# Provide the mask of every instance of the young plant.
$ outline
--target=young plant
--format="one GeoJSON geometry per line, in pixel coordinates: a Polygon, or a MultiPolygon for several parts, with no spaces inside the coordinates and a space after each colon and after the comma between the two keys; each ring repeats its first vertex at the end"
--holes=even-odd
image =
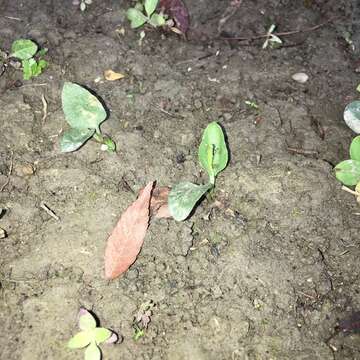
{"type": "Polygon", "coordinates": [[[350,186],[359,185],[357,188],[359,188],[360,179],[360,135],[352,140],[350,147],[350,159],[343,161],[336,165],[335,169],[335,173],[336,177],[339,181],[345,185],[350,186]]]}
{"type": "Polygon", "coordinates": [[[84,356],[85,360],[101,360],[101,351],[98,344],[105,342],[108,344],[115,343],[118,339],[118,335],[108,329],[100,327],[97,327],[97,323],[95,319],[90,312],[83,308],[79,310],[78,321],[79,327],[81,331],[71,338],[67,344],[68,348],[73,349],[77,349],[86,348],[84,356]]]}
{"type": "Polygon", "coordinates": [[[209,176],[209,182],[203,185],[199,185],[188,182],[183,182],[176,185],[170,190],[168,201],[170,214],[172,215],[175,220],[180,221],[185,220],[189,215],[198,201],[202,198],[205,193],[214,188],[217,175],[227,166],[228,160],[228,152],[227,147],[222,129],[217,122],[213,122],[208,125],[203,134],[202,140],[198,152],[198,156],[200,164],[207,172],[209,176]]]}
{"type": "Polygon", "coordinates": [[[24,80],[29,80],[33,77],[40,75],[44,69],[48,66],[48,62],[43,59],[43,58],[47,52],[46,48],[39,50],[38,45],[34,42],[28,39],[21,39],[14,41],[11,48],[11,52],[9,57],[16,58],[20,60],[22,65],[23,75],[24,80]]]}
{"type": "Polygon", "coordinates": [[[115,144],[110,137],[102,134],[100,128],[100,124],[106,119],[107,114],[101,102],[92,94],[87,90],[79,85],[71,82],[65,82],[62,92],[62,106],[66,121],[70,125],[70,129],[66,130],[60,140],[60,147],[62,152],[71,152],[76,150],[82,146],[86,141],[92,137],[102,144],[102,148],[111,152],[115,151],[115,144]]]}
{"type": "MultiPolygon", "coordinates": [[[[360,134],[360,101],[356,100],[348,104],[345,108],[343,117],[344,117],[345,122],[349,128],[355,132],[355,133],[360,134]]],[[[356,91],[360,91],[360,87],[358,86],[356,91]]]]}
{"type": "Polygon", "coordinates": [[[147,23],[154,27],[160,27],[166,25],[166,16],[160,12],[161,13],[157,13],[156,10],[159,0],[146,0],[143,2],[137,2],[133,8],[129,8],[126,13],[127,17],[131,23],[131,28],[137,28],[142,26],[147,23]]]}
{"type": "Polygon", "coordinates": [[[85,11],[88,5],[92,4],[92,0],[73,0],[73,5],[78,6],[79,6],[79,7],[81,11],[85,11]]]}
{"type": "Polygon", "coordinates": [[[152,300],[148,300],[140,305],[139,309],[135,317],[134,316],[133,325],[134,333],[133,337],[135,341],[136,341],[145,335],[145,331],[148,327],[148,326],[151,321],[151,316],[153,315],[153,311],[152,310],[155,306],[155,304],[152,300]]]}
{"type": "Polygon", "coordinates": [[[269,45],[272,48],[274,48],[281,45],[282,44],[282,40],[277,36],[272,33],[276,30],[276,25],[274,24],[272,24],[268,30],[266,35],[267,35],[265,42],[263,44],[262,49],[266,49],[269,45]]]}

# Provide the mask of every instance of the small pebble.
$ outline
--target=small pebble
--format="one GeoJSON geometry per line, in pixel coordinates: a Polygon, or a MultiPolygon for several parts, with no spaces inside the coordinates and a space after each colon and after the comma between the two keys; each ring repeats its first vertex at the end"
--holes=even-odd
{"type": "Polygon", "coordinates": [[[303,73],[297,73],[293,75],[292,74],[292,79],[297,82],[303,84],[307,82],[309,78],[309,76],[307,74],[303,73]]]}

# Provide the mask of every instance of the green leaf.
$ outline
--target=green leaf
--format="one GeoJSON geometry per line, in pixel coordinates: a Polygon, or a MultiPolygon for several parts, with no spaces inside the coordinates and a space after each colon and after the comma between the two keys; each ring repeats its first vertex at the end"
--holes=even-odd
{"type": "Polygon", "coordinates": [[[207,191],[214,186],[211,184],[202,185],[198,185],[188,182],[184,182],[178,184],[173,187],[169,194],[168,201],[169,209],[171,214],[175,220],[180,221],[185,220],[189,215],[196,204],[200,199],[207,191]]]}
{"type": "Polygon", "coordinates": [[[79,317],[79,326],[81,330],[88,330],[95,329],[96,327],[96,321],[95,319],[90,312],[87,311],[79,317]]]}
{"type": "Polygon", "coordinates": [[[61,152],[71,152],[76,150],[79,148],[94,134],[95,130],[91,129],[80,129],[70,128],[69,130],[65,131],[61,139],[60,140],[60,146],[61,152]]]}
{"type": "Polygon", "coordinates": [[[30,40],[26,39],[21,39],[14,41],[11,48],[11,55],[9,56],[17,58],[21,60],[24,60],[32,58],[36,53],[38,48],[37,44],[30,40]]]}
{"type": "Polygon", "coordinates": [[[346,107],[344,111],[344,115],[343,115],[345,122],[348,126],[351,129],[356,133],[360,134],[360,101],[354,101],[349,104],[346,107]]]}
{"type": "Polygon", "coordinates": [[[86,89],[74,83],[66,82],[64,85],[62,92],[62,106],[66,120],[72,128],[81,129],[97,129],[99,132],[99,126],[106,118],[107,114],[103,106],[99,100],[86,89]]]}
{"type": "Polygon", "coordinates": [[[48,48],[44,48],[40,49],[37,53],[36,56],[41,57],[45,56],[47,54],[48,50],[48,48]]]}
{"type": "Polygon", "coordinates": [[[149,22],[152,26],[157,27],[165,25],[166,22],[164,16],[160,15],[161,14],[154,13],[151,17],[149,21],[149,22]]]}
{"type": "Polygon", "coordinates": [[[25,80],[30,80],[32,75],[31,65],[32,65],[35,60],[31,58],[32,59],[28,59],[22,60],[23,74],[24,81],[25,80]]]}
{"type": "Polygon", "coordinates": [[[99,344],[107,340],[111,337],[112,333],[111,331],[105,328],[98,328],[94,329],[94,338],[97,344],[99,344]]]}
{"type": "Polygon", "coordinates": [[[67,344],[68,348],[75,349],[83,348],[88,345],[90,344],[92,337],[91,333],[90,333],[87,331],[81,331],[71,338],[67,344]]]}
{"type": "Polygon", "coordinates": [[[360,180],[360,161],[354,160],[347,160],[340,162],[335,168],[335,174],[337,179],[345,185],[349,186],[356,185],[360,180]]]}
{"type": "Polygon", "coordinates": [[[158,2],[158,0],[145,0],[145,10],[148,17],[150,17],[154,12],[157,6],[158,2]]]}
{"type": "Polygon", "coordinates": [[[148,18],[141,12],[135,8],[131,8],[127,10],[126,14],[128,19],[131,23],[131,28],[137,28],[145,24],[148,20],[148,18]]]}
{"type": "Polygon", "coordinates": [[[101,352],[99,348],[95,342],[93,342],[86,348],[85,352],[84,357],[85,360],[101,360],[101,352]]]}
{"type": "Polygon", "coordinates": [[[103,141],[103,145],[104,143],[107,147],[107,150],[110,152],[115,152],[116,149],[116,145],[114,141],[109,137],[104,137],[103,141]]]}
{"type": "Polygon", "coordinates": [[[219,172],[223,170],[226,166],[228,161],[228,153],[223,132],[221,127],[217,122],[213,122],[208,125],[203,134],[202,140],[200,145],[198,154],[200,163],[203,168],[207,171],[210,178],[211,185],[215,183],[215,178],[219,172]]]}
{"type": "Polygon", "coordinates": [[[360,135],[356,137],[352,140],[350,147],[350,157],[352,160],[356,160],[360,161],[360,135]]]}

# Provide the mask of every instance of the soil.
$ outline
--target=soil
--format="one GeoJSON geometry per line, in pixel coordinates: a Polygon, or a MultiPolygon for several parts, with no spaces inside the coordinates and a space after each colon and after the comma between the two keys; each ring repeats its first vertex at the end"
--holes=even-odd
{"type": "Polygon", "coordinates": [[[345,40],[345,31],[356,31],[359,22],[354,7],[357,1],[289,0],[244,0],[237,12],[222,24],[219,40],[219,21],[229,14],[230,1],[186,1],[191,17],[191,27],[187,40],[177,34],[145,28],[145,38],[139,43],[139,30],[131,30],[124,14],[131,3],[127,1],[95,0],[83,13],[68,0],[0,0],[0,47],[7,51],[16,38],[30,38],[48,49],[49,68],[40,76],[30,81],[23,81],[21,71],[9,67],[0,78],[0,205],[3,209],[0,224],[8,236],[0,240],[0,358],[10,360],[57,359],[83,359],[83,350],[67,350],[66,341],[78,331],[76,317],[81,306],[94,311],[103,325],[122,335],[123,343],[113,346],[102,345],[104,359],[239,360],[299,359],[304,360],[360,359],[360,334],[344,334],[336,328],[339,320],[360,309],[359,280],[359,206],[352,195],[342,190],[333,173],[333,165],[348,157],[348,147],[354,134],[343,124],[342,113],[345,105],[358,97],[355,90],[359,81],[357,57],[345,40]],[[171,185],[183,180],[201,183],[207,180],[197,161],[197,149],[203,129],[213,120],[218,120],[226,131],[231,157],[228,167],[219,175],[213,202],[205,199],[188,220],[180,223],[164,219],[153,221],[138,259],[124,276],[112,281],[105,280],[103,258],[106,240],[121,213],[136,197],[138,190],[153,179],[160,185],[171,185]],[[77,152],[60,154],[58,142],[61,130],[66,128],[60,98],[63,81],[74,81],[93,89],[107,105],[111,115],[101,128],[117,143],[117,153],[102,152],[98,143],[90,141],[77,152]],[[284,47],[261,50],[264,39],[253,41],[227,41],[224,36],[250,37],[264,33],[273,22],[281,32],[311,28],[328,20],[333,19],[317,29],[282,37],[284,47]],[[155,303],[149,327],[138,341],[134,340],[133,320],[140,305],[150,299],[155,303]],[[103,73],[107,68],[127,74],[124,79],[114,82],[104,80],[103,73]],[[296,83],[290,76],[303,71],[310,77],[305,84],[296,83]],[[56,213],[58,221],[42,208],[42,203],[56,213]],[[43,119],[43,95],[47,102],[47,117],[43,119]],[[244,101],[254,101],[259,109],[248,107],[244,101]]]}

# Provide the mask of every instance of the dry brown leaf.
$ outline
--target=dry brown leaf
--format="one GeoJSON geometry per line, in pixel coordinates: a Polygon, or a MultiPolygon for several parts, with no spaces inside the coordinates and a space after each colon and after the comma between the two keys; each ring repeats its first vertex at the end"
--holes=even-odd
{"type": "MultiPolygon", "coordinates": [[[[156,218],[168,218],[172,217],[169,211],[168,204],[168,196],[171,189],[169,187],[165,186],[163,187],[155,187],[151,195],[150,206],[150,214],[156,218]]],[[[144,190],[144,188],[139,190],[139,195],[141,195],[144,190]]]]}
{"type": "Polygon", "coordinates": [[[125,75],[121,73],[115,72],[113,70],[109,69],[104,71],[104,76],[106,80],[111,81],[115,81],[121,79],[125,77],[125,75]]]}
{"type": "Polygon", "coordinates": [[[108,279],[113,279],[125,272],[135,260],[142,247],[149,222],[149,210],[150,200],[154,182],[149,182],[137,199],[125,211],[121,216],[117,224],[108,239],[105,254],[105,277],[108,279]]]}

